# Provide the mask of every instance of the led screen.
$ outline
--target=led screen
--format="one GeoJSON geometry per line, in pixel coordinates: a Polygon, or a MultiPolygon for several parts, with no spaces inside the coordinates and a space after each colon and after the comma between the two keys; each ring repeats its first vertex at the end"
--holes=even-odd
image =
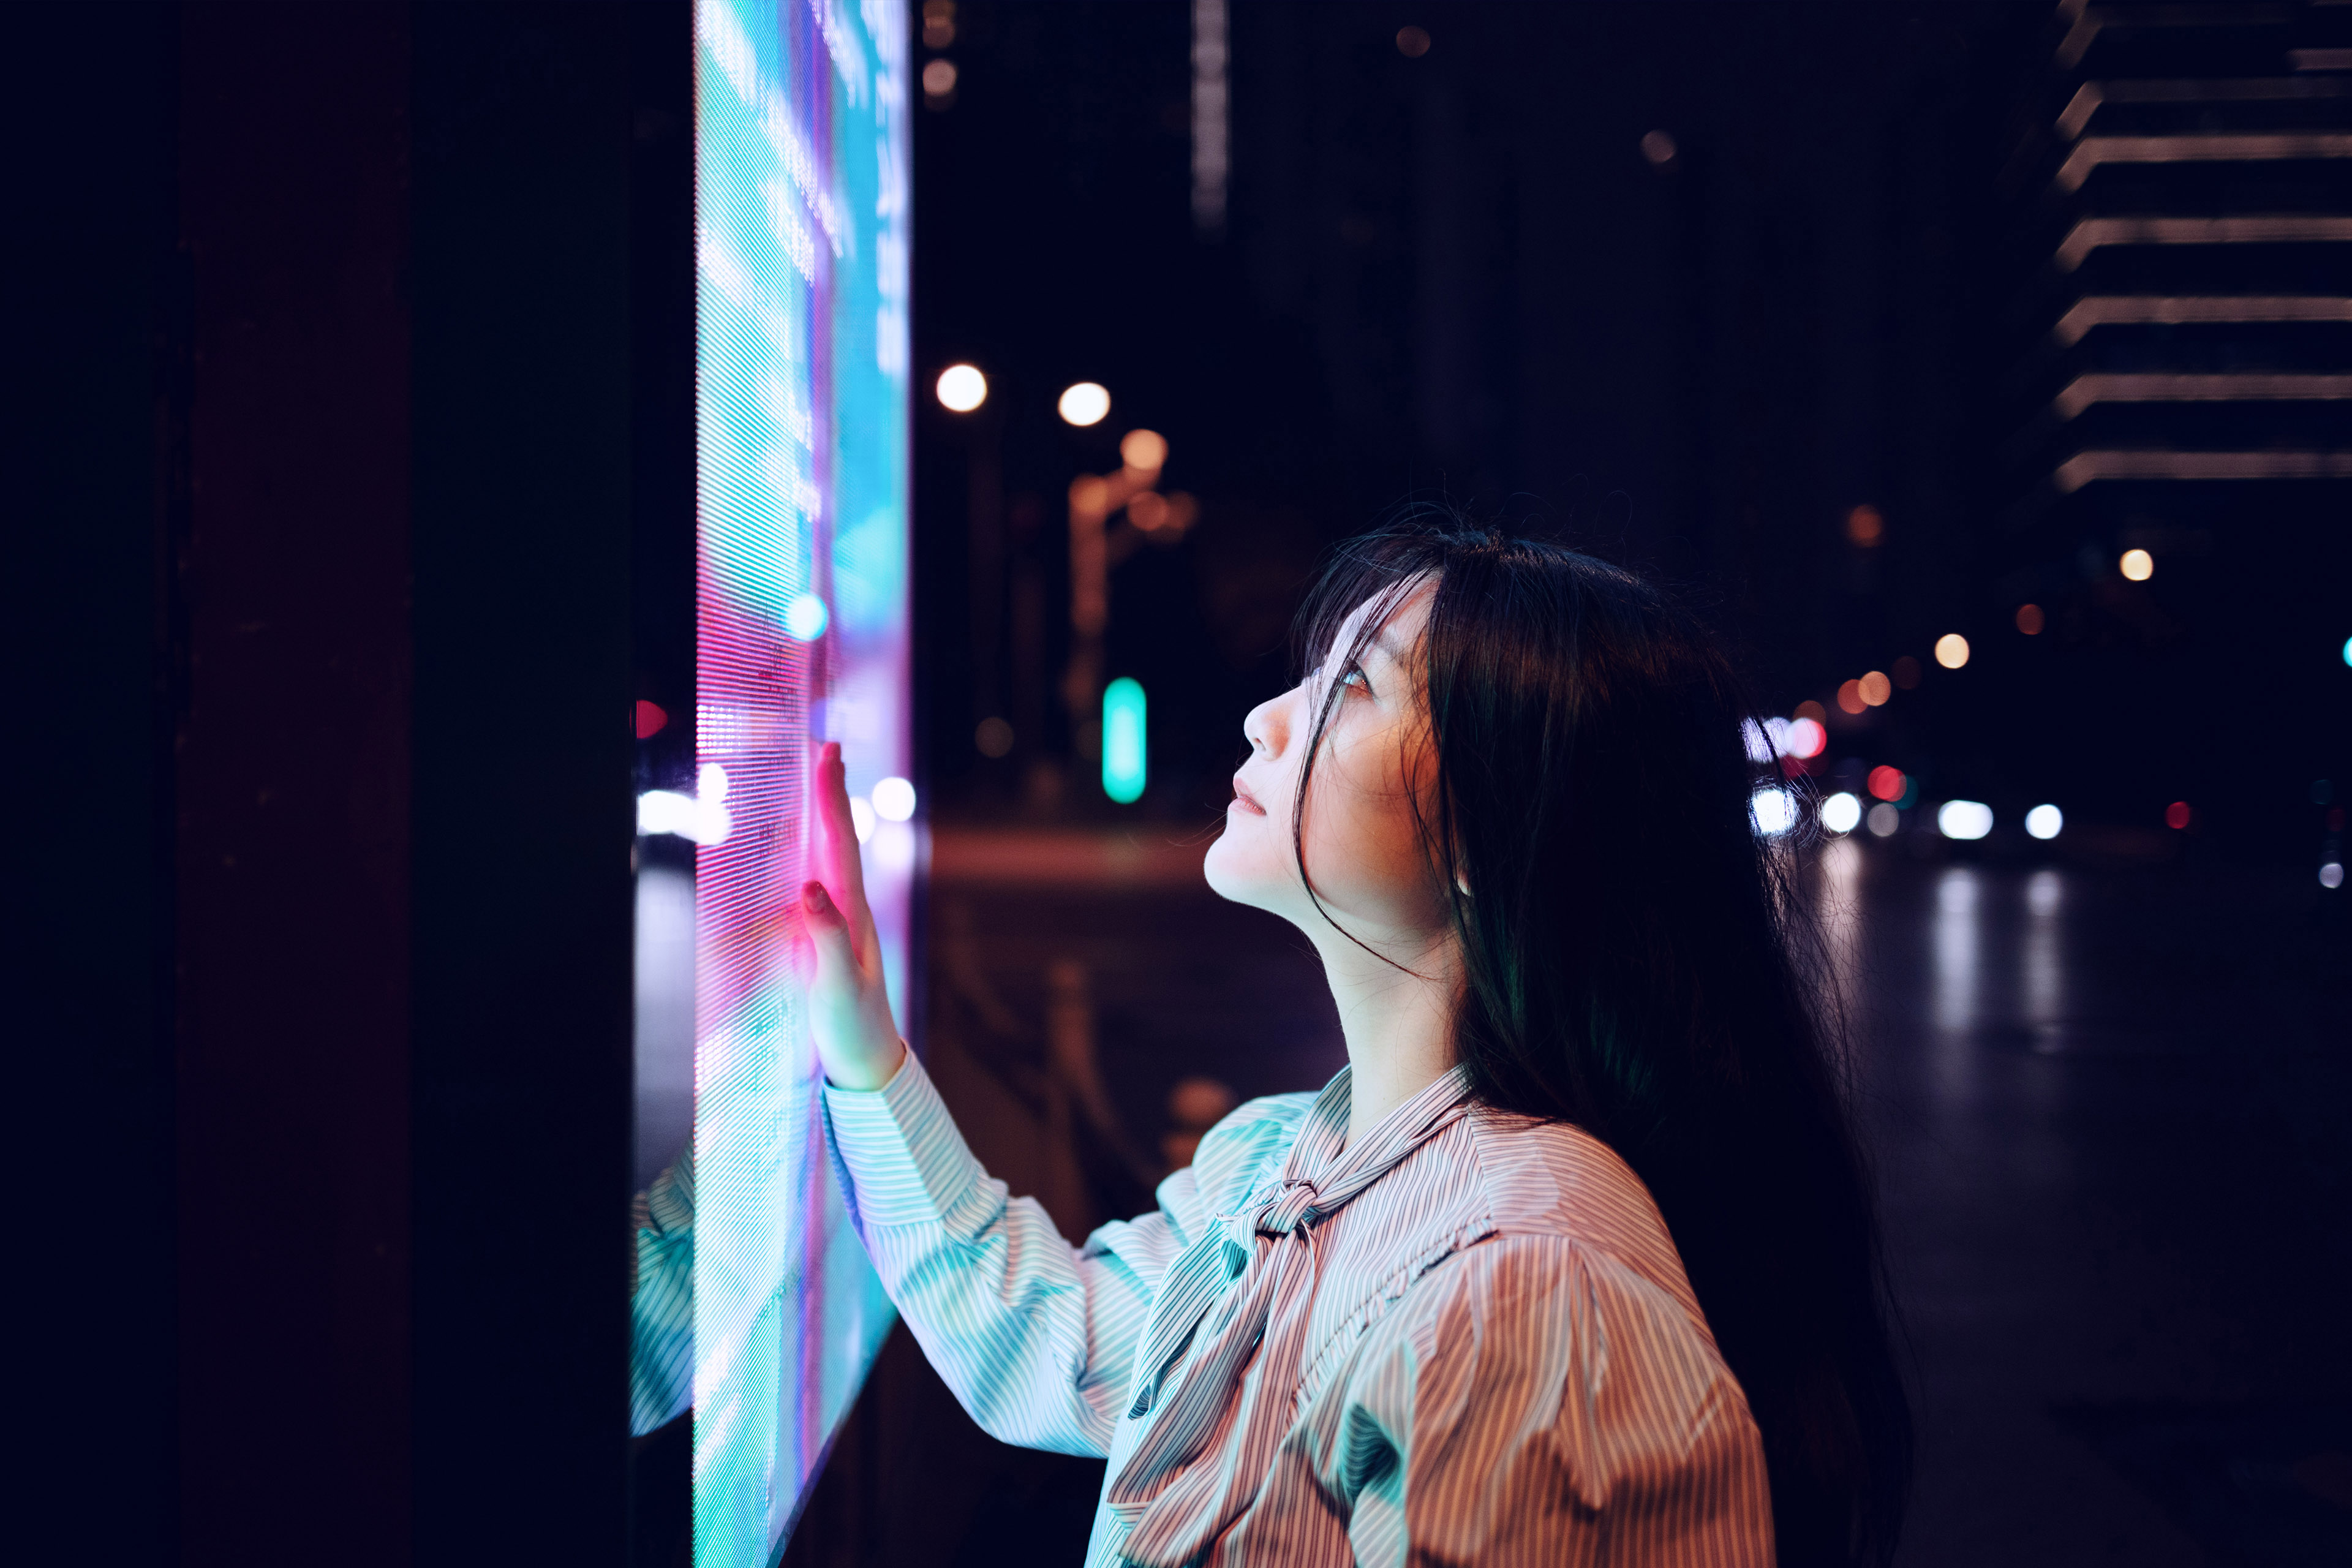
{"type": "Polygon", "coordinates": [[[909,785],[907,461],[908,165],[903,0],[696,0],[698,607],[695,939],[694,1556],[698,1568],[761,1568],[778,1553],[823,1453],[890,1323],[889,1308],[850,1227],[822,1138],[817,1074],[793,955],[808,832],[804,780],[814,742],[841,741],[866,840],[867,879],[895,997],[904,1006],[910,889],[919,854],[909,785]]]}

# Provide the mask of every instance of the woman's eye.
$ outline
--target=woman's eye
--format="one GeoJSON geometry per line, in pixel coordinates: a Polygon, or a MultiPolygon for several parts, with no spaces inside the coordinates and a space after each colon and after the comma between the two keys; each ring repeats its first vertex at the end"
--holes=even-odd
{"type": "Polygon", "coordinates": [[[1341,675],[1339,684],[1362,689],[1369,690],[1369,680],[1360,666],[1350,665],[1347,670],[1341,675]]]}

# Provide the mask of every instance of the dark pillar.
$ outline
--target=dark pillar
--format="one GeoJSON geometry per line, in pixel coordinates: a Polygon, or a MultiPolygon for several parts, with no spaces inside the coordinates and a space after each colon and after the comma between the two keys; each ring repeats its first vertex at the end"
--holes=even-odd
{"type": "MultiPolygon", "coordinates": [[[[633,792],[629,644],[631,85],[624,5],[416,5],[414,96],[414,1017],[417,1561],[433,1563],[620,1563],[625,1515],[633,792]]],[[[680,5],[675,47],[692,47],[680,5]]]]}

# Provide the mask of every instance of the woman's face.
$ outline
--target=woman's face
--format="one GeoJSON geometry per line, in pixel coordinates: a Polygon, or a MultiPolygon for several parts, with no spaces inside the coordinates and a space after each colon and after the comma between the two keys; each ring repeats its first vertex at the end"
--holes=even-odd
{"type": "Polygon", "coordinates": [[[1300,826],[1307,872],[1327,911],[1360,940],[1378,947],[1416,952],[1444,927],[1448,912],[1429,868],[1414,808],[1430,809],[1435,775],[1417,655],[1436,580],[1426,577],[1396,600],[1355,664],[1346,658],[1379,599],[1360,605],[1342,626],[1320,666],[1297,686],[1252,710],[1243,727],[1253,752],[1235,775],[1223,833],[1208,852],[1205,869],[1209,885],[1223,898],[1281,914],[1318,942],[1333,934],[1300,881],[1292,833],[1293,808],[1317,714],[1335,683],[1339,688],[1312,773],[1300,826]]]}

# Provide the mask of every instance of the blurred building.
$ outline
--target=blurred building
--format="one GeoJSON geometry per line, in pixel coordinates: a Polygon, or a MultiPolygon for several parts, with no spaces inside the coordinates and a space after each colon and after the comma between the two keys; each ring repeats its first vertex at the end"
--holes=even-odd
{"type": "Polygon", "coordinates": [[[1987,226],[1983,515],[1990,634],[1977,647],[2000,706],[1976,714],[2010,739],[2007,761],[1981,787],[2065,789],[2070,814],[2154,825],[2177,799],[2239,841],[2286,849],[2316,834],[2315,783],[2346,780],[2352,523],[2352,7],[2315,4],[2186,5],[2067,2],[2016,49],[1987,226]]]}

